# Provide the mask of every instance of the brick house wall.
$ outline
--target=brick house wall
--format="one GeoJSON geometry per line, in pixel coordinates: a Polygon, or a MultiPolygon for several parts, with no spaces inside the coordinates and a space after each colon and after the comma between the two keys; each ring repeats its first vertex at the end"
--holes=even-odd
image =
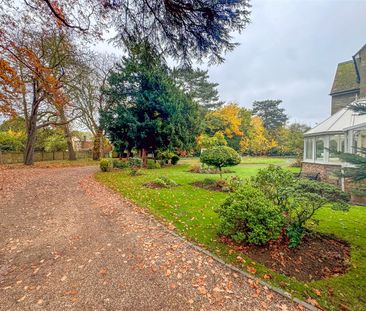
{"type": "MultiPolygon", "coordinates": [[[[320,179],[321,181],[336,185],[339,187],[342,187],[341,178],[334,175],[334,173],[341,168],[341,165],[323,164],[302,162],[302,172],[306,174],[320,173],[320,179]]],[[[351,193],[352,189],[356,187],[356,186],[349,178],[345,178],[344,183],[344,187],[345,191],[351,193]]],[[[351,194],[352,197],[351,200],[352,203],[366,205],[366,197],[358,197],[351,194]]],[[[366,181],[362,183],[366,188],[366,181]]]]}
{"type": "Polygon", "coordinates": [[[354,91],[354,92],[343,94],[336,94],[332,95],[331,106],[331,113],[332,115],[344,108],[348,106],[347,105],[353,102],[359,94],[359,91],[354,91]]]}
{"type": "Polygon", "coordinates": [[[319,173],[320,173],[320,180],[326,182],[339,186],[341,186],[341,183],[340,178],[334,175],[335,171],[339,170],[341,167],[341,165],[328,165],[324,164],[312,163],[303,162],[302,165],[302,172],[306,174],[319,173]]]}

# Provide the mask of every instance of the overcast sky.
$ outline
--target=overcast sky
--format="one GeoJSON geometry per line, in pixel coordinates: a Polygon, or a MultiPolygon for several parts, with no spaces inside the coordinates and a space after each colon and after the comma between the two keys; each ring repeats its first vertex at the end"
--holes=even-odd
{"type": "Polygon", "coordinates": [[[251,107],[253,100],[274,99],[281,99],[292,121],[302,121],[312,126],[330,115],[330,98],[329,94],[334,76],[337,63],[348,60],[366,43],[366,1],[339,0],[252,0],[252,8],[251,23],[241,35],[235,37],[241,45],[228,55],[224,64],[209,69],[212,80],[220,84],[219,92],[224,101],[236,101],[242,106],[251,107]]]}
{"type": "Polygon", "coordinates": [[[235,36],[235,40],[241,44],[234,51],[226,55],[226,60],[223,64],[209,68],[211,80],[220,84],[219,91],[222,100],[236,102],[245,107],[251,107],[253,100],[276,99],[283,99],[283,105],[292,120],[302,122],[312,126],[329,116],[330,112],[330,98],[329,94],[334,76],[337,63],[348,60],[366,43],[366,0],[251,0],[252,8],[251,23],[243,33],[235,36]]]}

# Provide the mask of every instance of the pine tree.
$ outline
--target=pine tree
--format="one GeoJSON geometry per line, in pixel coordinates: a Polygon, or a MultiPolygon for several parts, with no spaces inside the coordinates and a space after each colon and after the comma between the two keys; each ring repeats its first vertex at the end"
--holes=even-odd
{"type": "Polygon", "coordinates": [[[117,65],[116,70],[112,72],[108,80],[109,86],[105,92],[110,105],[107,110],[101,112],[103,126],[112,142],[121,152],[126,149],[130,151],[133,148],[137,148],[144,159],[149,151],[155,152],[159,149],[178,149],[187,150],[193,148],[200,124],[197,104],[190,99],[183,91],[178,88],[173,80],[165,63],[153,50],[147,43],[131,45],[129,55],[123,58],[121,64],[117,65]]]}
{"type": "Polygon", "coordinates": [[[209,81],[209,76],[207,70],[195,69],[187,67],[189,68],[174,68],[172,71],[172,75],[178,86],[194,99],[198,104],[206,110],[208,109],[217,108],[223,105],[223,102],[219,100],[219,96],[217,88],[219,83],[213,83],[209,81]]]}

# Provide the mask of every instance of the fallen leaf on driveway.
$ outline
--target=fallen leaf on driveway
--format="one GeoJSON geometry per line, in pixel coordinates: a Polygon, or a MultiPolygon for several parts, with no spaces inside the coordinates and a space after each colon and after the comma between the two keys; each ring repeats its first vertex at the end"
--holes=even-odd
{"type": "Polygon", "coordinates": [[[70,290],[63,292],[66,294],[64,295],[69,295],[73,296],[78,294],[78,290],[74,289],[70,290]]]}
{"type": "Polygon", "coordinates": [[[199,294],[201,295],[205,295],[207,292],[206,288],[202,286],[199,286],[197,289],[199,294]]]}

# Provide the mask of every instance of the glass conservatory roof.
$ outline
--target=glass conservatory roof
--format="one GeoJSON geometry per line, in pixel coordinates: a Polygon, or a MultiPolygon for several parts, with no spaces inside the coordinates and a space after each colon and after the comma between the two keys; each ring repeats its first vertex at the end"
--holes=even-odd
{"type": "Polygon", "coordinates": [[[327,119],[305,133],[304,136],[315,136],[325,134],[325,135],[330,134],[342,133],[349,129],[356,128],[364,126],[366,127],[366,115],[360,115],[356,113],[352,110],[347,108],[344,108],[331,116],[327,119]]]}

